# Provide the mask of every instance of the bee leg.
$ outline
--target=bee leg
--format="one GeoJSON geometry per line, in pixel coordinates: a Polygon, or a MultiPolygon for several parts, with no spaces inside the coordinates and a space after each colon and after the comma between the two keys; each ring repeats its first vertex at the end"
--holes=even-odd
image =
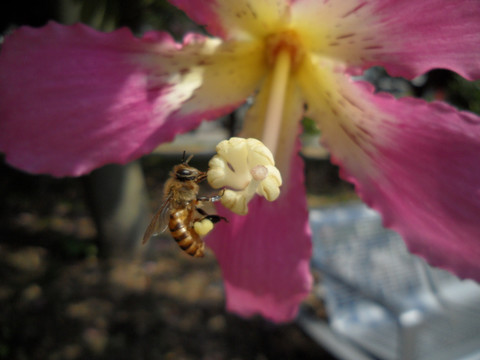
{"type": "Polygon", "coordinates": [[[204,216],[203,217],[195,221],[200,221],[204,219],[208,219],[209,220],[213,223],[216,223],[222,220],[223,220],[227,222],[229,220],[224,217],[217,215],[210,215],[200,208],[196,208],[197,212],[204,216]]]}
{"type": "Polygon", "coordinates": [[[222,216],[216,215],[208,215],[204,217],[209,220],[213,223],[216,223],[222,220],[223,220],[228,223],[229,222],[228,219],[222,216]]]}
{"type": "Polygon", "coordinates": [[[197,201],[204,202],[215,202],[220,201],[225,191],[224,188],[218,195],[208,196],[201,196],[197,197],[197,201]]]}

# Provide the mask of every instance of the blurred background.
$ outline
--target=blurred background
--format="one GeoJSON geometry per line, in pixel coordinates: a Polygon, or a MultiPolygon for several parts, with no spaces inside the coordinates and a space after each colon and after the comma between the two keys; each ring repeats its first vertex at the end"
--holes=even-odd
{"type": "MultiPolygon", "coordinates": [[[[10,167],[0,158],[0,330],[0,359],[255,359],[334,359],[331,355],[307,335],[297,324],[273,325],[259,318],[243,319],[226,313],[220,271],[211,252],[201,261],[192,259],[181,252],[169,237],[153,239],[145,248],[140,246],[140,239],[152,213],[161,203],[162,187],[173,165],[178,163],[184,150],[196,154],[190,164],[204,170],[217,142],[236,133],[242,118],[242,109],[236,113],[203,125],[194,132],[178,137],[174,143],[161,145],[154,153],[126,166],[107,166],[81,178],[56,178],[26,174],[10,167]]],[[[203,31],[181,12],[163,0],[32,0],[28,1],[3,1],[0,5],[0,33],[4,36],[20,25],[43,26],[51,19],[68,25],[80,21],[100,30],[107,31],[126,25],[137,35],[149,30],[167,30],[179,40],[187,31],[203,31]]],[[[461,108],[480,112],[480,82],[469,82],[445,70],[434,71],[411,82],[388,76],[380,67],[368,71],[365,77],[379,89],[399,96],[410,95],[450,102],[461,108]]],[[[328,153],[318,144],[319,132],[311,120],[305,117],[303,140],[309,205],[313,208],[358,202],[352,186],[340,180],[337,168],[328,162],[328,153]]],[[[328,317],[321,297],[313,294],[304,304],[309,312],[324,320],[328,317]]],[[[319,280],[323,276],[319,272],[314,274],[319,280]]]]}

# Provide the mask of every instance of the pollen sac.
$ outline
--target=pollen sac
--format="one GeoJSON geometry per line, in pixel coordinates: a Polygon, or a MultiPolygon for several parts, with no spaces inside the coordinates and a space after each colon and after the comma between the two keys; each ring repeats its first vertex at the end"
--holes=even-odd
{"type": "Polygon", "coordinates": [[[235,137],[228,140],[225,140],[218,144],[216,148],[217,154],[209,161],[208,180],[209,184],[214,188],[225,188],[221,201],[223,205],[238,214],[243,215],[248,214],[248,202],[252,199],[255,194],[265,197],[269,201],[273,201],[277,199],[280,194],[280,188],[282,181],[280,173],[276,167],[273,156],[269,149],[259,140],[252,138],[247,139],[235,137]]]}
{"type": "Polygon", "coordinates": [[[193,226],[195,231],[198,235],[202,237],[206,235],[212,230],[214,226],[213,222],[208,219],[202,219],[204,220],[194,222],[193,226]]]}

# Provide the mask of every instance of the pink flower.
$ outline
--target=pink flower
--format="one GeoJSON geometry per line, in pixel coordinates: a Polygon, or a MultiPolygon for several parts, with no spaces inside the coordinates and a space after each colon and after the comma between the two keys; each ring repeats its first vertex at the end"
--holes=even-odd
{"type": "Polygon", "coordinates": [[[48,173],[59,176],[84,174],[106,163],[125,163],[151,151],[159,144],[197,126],[204,119],[212,119],[232,111],[254,93],[256,101],[247,114],[242,136],[260,139],[272,150],[283,179],[282,192],[274,203],[255,196],[250,202],[248,217],[228,215],[230,222],[217,224],[208,241],[224,272],[228,309],[246,316],[258,313],[276,322],[294,318],[299,303],[310,290],[309,260],[311,248],[303,181],[303,166],[297,153],[299,122],[305,111],[317,122],[334,160],[365,202],[382,213],[386,225],[401,233],[410,250],[426,258],[430,263],[450,270],[461,276],[480,280],[480,118],[472,114],[458,111],[446,104],[374,94],[371,85],[352,82],[349,76],[376,64],[385,67],[390,74],[411,79],[433,68],[448,68],[469,79],[480,78],[480,1],[464,0],[440,3],[433,0],[329,0],[271,0],[259,1],[237,0],[171,0],[197,22],[205,25],[214,38],[189,34],[177,45],[167,33],[151,32],[137,40],[126,28],[105,35],[81,25],[67,27],[52,23],[41,29],[22,28],[6,39],[0,58],[0,147],[10,164],[34,173],[48,173]]]}

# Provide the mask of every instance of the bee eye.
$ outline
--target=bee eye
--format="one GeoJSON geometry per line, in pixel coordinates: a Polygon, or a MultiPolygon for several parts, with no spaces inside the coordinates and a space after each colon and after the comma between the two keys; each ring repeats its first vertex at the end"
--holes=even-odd
{"type": "Polygon", "coordinates": [[[175,174],[176,178],[181,181],[195,180],[196,174],[193,170],[182,168],[183,169],[178,169],[175,174]]]}
{"type": "Polygon", "coordinates": [[[187,169],[182,169],[176,173],[181,176],[188,176],[192,175],[192,171],[191,171],[187,169]]]}

